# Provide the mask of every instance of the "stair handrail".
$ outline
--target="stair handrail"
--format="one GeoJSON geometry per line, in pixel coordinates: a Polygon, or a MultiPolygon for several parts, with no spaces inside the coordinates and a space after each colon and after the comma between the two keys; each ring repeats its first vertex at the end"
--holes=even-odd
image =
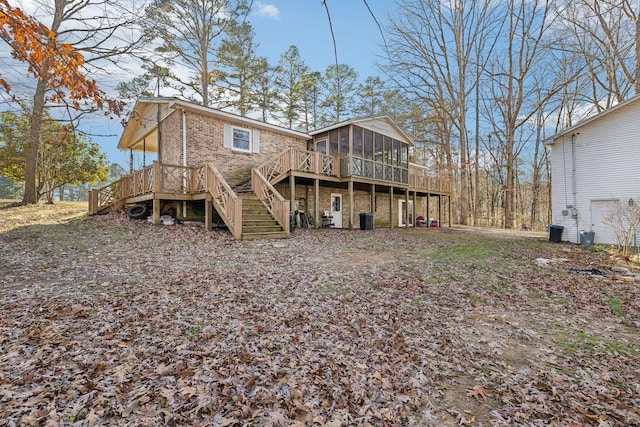
{"type": "Polygon", "coordinates": [[[234,237],[240,241],[242,234],[242,199],[234,192],[218,169],[211,163],[207,163],[202,167],[206,167],[205,180],[206,190],[211,196],[216,209],[234,237]]]}
{"type": "Polygon", "coordinates": [[[272,216],[288,236],[290,232],[289,227],[289,214],[290,210],[288,201],[284,199],[284,198],[257,168],[253,168],[251,181],[252,189],[254,193],[267,209],[272,216]]]}
{"type": "Polygon", "coordinates": [[[291,161],[293,148],[288,148],[254,168],[258,170],[265,177],[268,182],[273,183],[277,182],[282,177],[292,169],[291,161]]]}

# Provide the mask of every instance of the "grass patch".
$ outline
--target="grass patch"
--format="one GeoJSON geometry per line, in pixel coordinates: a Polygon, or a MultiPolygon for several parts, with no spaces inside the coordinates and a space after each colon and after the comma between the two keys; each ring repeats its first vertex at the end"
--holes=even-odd
{"type": "Polygon", "coordinates": [[[624,314],[620,301],[615,297],[610,297],[609,302],[610,308],[613,315],[618,317],[622,317],[624,314]]]}
{"type": "Polygon", "coordinates": [[[600,345],[600,338],[587,334],[583,332],[573,333],[569,331],[557,331],[554,339],[564,353],[573,354],[579,351],[585,351],[590,352],[600,345]]]}
{"type": "Polygon", "coordinates": [[[322,294],[336,293],[337,294],[346,294],[352,291],[350,287],[346,285],[340,283],[326,282],[319,287],[318,291],[322,294]]]}
{"type": "Polygon", "coordinates": [[[614,316],[618,317],[622,317],[624,314],[621,303],[619,299],[613,295],[610,295],[610,294],[607,288],[603,289],[603,294],[608,297],[609,297],[609,304],[611,312],[614,316]]]}

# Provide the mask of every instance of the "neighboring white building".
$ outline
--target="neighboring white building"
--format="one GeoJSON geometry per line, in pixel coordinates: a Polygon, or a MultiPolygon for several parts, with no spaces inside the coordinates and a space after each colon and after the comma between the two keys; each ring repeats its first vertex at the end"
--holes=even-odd
{"type": "Polygon", "coordinates": [[[595,244],[617,244],[617,238],[611,227],[603,222],[621,202],[624,205],[640,203],[640,95],[601,113],[586,119],[576,125],[561,132],[552,137],[547,145],[551,153],[552,175],[552,224],[564,227],[562,240],[580,244],[580,231],[593,231],[595,244]]]}

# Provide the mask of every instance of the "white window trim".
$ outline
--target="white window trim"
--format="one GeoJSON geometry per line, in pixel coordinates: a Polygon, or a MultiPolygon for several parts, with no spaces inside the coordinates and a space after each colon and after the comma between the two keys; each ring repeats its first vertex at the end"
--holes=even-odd
{"type": "Polygon", "coordinates": [[[260,152],[260,131],[256,129],[246,128],[229,124],[224,124],[224,147],[236,152],[243,153],[256,153],[256,154],[260,152]],[[234,144],[234,139],[233,135],[235,130],[240,130],[249,133],[249,148],[247,149],[236,147],[234,144]]]}

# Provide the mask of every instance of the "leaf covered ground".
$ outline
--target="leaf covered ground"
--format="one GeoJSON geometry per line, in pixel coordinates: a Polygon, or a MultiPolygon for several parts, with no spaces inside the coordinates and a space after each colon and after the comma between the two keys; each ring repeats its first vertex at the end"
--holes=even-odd
{"type": "Polygon", "coordinates": [[[87,218],[67,212],[31,223],[25,207],[0,209],[0,426],[43,425],[345,426],[350,425],[488,426],[493,425],[619,426],[640,424],[640,286],[634,274],[605,252],[546,242],[544,237],[527,238],[479,233],[461,229],[297,230],[289,240],[241,242],[233,240],[228,233],[187,226],[155,226],[117,214],[87,218]]]}

